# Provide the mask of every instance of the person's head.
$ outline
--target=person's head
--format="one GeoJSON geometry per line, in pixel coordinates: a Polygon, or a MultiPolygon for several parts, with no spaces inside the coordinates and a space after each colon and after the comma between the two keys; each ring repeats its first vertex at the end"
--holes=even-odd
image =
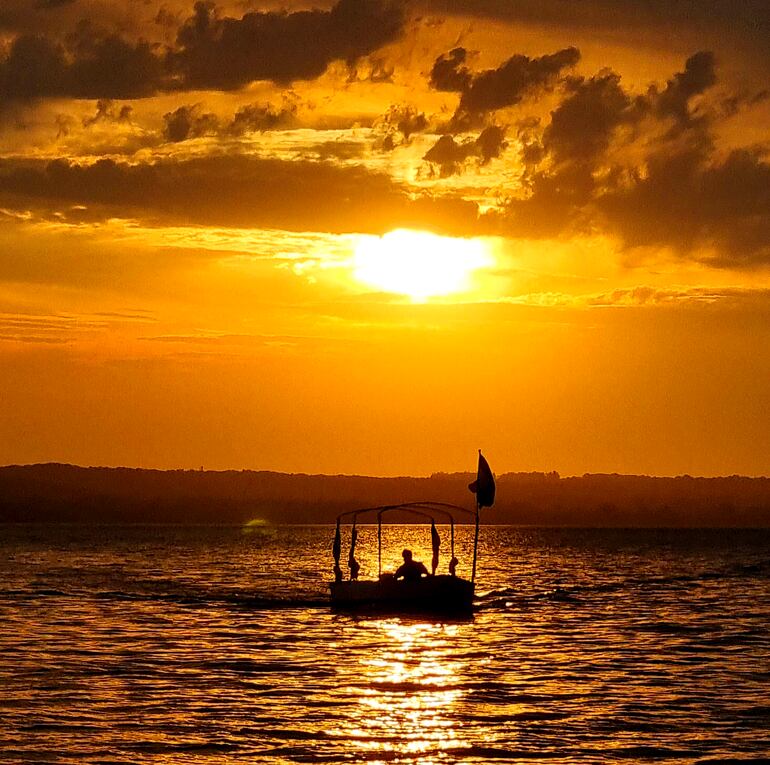
{"type": "Polygon", "coordinates": [[[412,556],[412,551],[408,549],[404,549],[402,552],[402,555],[405,562],[411,562],[413,555],[412,556]]]}

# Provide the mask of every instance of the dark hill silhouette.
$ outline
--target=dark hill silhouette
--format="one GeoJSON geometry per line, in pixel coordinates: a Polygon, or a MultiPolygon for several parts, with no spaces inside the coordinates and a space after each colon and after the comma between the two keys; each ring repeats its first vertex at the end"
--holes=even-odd
{"type": "MultiPolygon", "coordinates": [[[[264,471],[227,471],[153,470],[122,468],[88,468],[57,464],[0,467],[0,521],[111,522],[165,522],[241,523],[258,517],[272,523],[329,523],[341,510],[424,499],[472,506],[473,498],[466,486],[475,476],[469,473],[437,473],[428,478],[287,474],[264,471]]],[[[599,474],[562,478],[556,473],[510,473],[497,476],[498,497],[494,507],[481,511],[486,523],[571,526],[641,527],[770,527],[770,479],[735,476],[715,478],[669,477],[599,474]]]]}

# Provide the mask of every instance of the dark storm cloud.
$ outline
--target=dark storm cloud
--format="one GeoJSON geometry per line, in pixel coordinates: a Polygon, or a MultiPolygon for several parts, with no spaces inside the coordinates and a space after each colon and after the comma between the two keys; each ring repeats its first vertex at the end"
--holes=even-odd
{"type": "Polygon", "coordinates": [[[189,139],[207,136],[238,137],[254,132],[261,132],[291,127],[296,123],[297,107],[296,102],[286,101],[282,107],[277,107],[269,103],[260,103],[248,104],[238,108],[229,122],[223,121],[213,113],[205,112],[202,104],[183,105],[174,110],[163,115],[164,125],[162,133],[163,139],[170,142],[181,142],[189,139]]]}
{"type": "Polygon", "coordinates": [[[673,78],[669,80],[664,90],[659,93],[653,89],[650,95],[651,102],[658,114],[664,117],[673,118],[680,128],[687,125],[693,117],[690,107],[691,99],[712,87],[717,81],[715,69],[715,58],[713,53],[709,51],[701,51],[692,56],[687,60],[684,71],[676,74],[673,78]]]}
{"type": "Polygon", "coordinates": [[[408,141],[413,134],[425,131],[428,127],[428,120],[424,112],[420,112],[414,107],[410,105],[405,105],[397,106],[391,106],[384,119],[385,123],[396,129],[408,141]]]}
{"type": "Polygon", "coordinates": [[[760,44],[767,56],[767,40],[770,35],[770,4],[761,0],[642,0],[516,0],[417,0],[417,6],[425,10],[450,15],[464,15],[565,28],[608,31],[622,35],[632,33],[638,30],[649,32],[680,30],[693,34],[718,34],[726,32],[760,44]]]}
{"type": "Polygon", "coordinates": [[[616,73],[608,72],[589,78],[572,81],[568,95],[551,114],[551,120],[543,135],[543,144],[557,162],[594,157],[606,149],[614,130],[628,115],[632,100],[620,86],[620,78],[616,73]]]}
{"type": "Polygon", "coordinates": [[[88,26],[81,26],[76,34],[70,37],[67,48],[43,36],[26,33],[15,38],[5,59],[0,62],[0,101],[46,97],[100,98],[134,98],[152,95],[156,91],[163,72],[163,65],[153,48],[145,42],[130,43],[113,34],[105,36],[88,26]]]}
{"type": "Polygon", "coordinates": [[[471,74],[465,65],[467,58],[467,52],[463,47],[458,47],[438,57],[434,63],[430,75],[430,86],[436,90],[448,92],[459,92],[464,90],[468,85],[471,79],[471,74]]]}
{"type": "Polygon", "coordinates": [[[123,123],[130,122],[133,114],[133,109],[131,105],[125,104],[118,108],[111,99],[98,99],[95,114],[82,120],[83,127],[90,127],[100,122],[117,123],[123,123]]]}
{"type": "Polygon", "coordinates": [[[467,86],[462,90],[459,110],[473,114],[502,108],[518,103],[527,94],[553,81],[564,68],[575,65],[581,57],[577,48],[571,47],[553,53],[534,58],[519,54],[513,56],[497,68],[483,71],[472,76],[467,86]]]}
{"type": "Polygon", "coordinates": [[[630,185],[599,196],[596,202],[610,229],[618,232],[628,246],[669,246],[686,253],[698,247],[713,248],[713,255],[708,258],[716,265],[731,267],[770,265],[770,166],[765,155],[756,150],[734,150],[722,161],[712,161],[700,151],[673,153],[661,152],[649,159],[645,177],[630,185]]]}
{"type": "Polygon", "coordinates": [[[708,51],[701,51],[688,58],[683,71],[675,74],[662,90],[651,85],[646,94],[634,96],[623,89],[619,75],[607,69],[589,78],[578,77],[568,78],[565,82],[565,97],[551,113],[551,118],[542,135],[542,150],[557,163],[594,163],[601,159],[621,126],[633,129],[628,141],[639,137],[634,131],[644,119],[659,121],[662,129],[673,122],[673,128],[668,130],[668,138],[674,138],[688,130],[685,140],[705,139],[714,115],[706,111],[698,117],[692,109],[692,99],[702,94],[716,83],[714,54],[708,51]]]}
{"type": "Polygon", "coordinates": [[[713,133],[721,111],[696,110],[692,102],[717,82],[712,53],[696,52],[662,89],[651,86],[645,94],[634,96],[623,89],[618,76],[608,71],[592,77],[572,79],[567,83],[565,99],[555,109],[538,142],[532,136],[538,123],[529,123],[523,130],[528,197],[511,201],[502,220],[509,231],[528,236],[556,236],[565,232],[600,230],[617,235],[626,247],[669,247],[687,258],[695,253],[719,266],[746,267],[770,263],[770,168],[766,153],[759,149],[735,150],[725,157],[718,153],[713,133]]]}
{"type": "Polygon", "coordinates": [[[458,172],[462,164],[470,157],[476,155],[476,145],[474,140],[459,142],[451,135],[443,135],[437,141],[424,155],[423,159],[439,167],[441,177],[446,177],[458,172]]]}
{"type": "Polygon", "coordinates": [[[226,131],[229,135],[240,136],[252,132],[261,132],[290,127],[296,123],[297,111],[297,102],[287,102],[281,107],[277,107],[269,103],[256,103],[244,105],[236,111],[226,131]]]}
{"type": "Polygon", "coordinates": [[[187,88],[237,89],[254,80],[271,80],[280,84],[319,77],[333,60],[343,60],[351,63],[399,37],[406,19],[403,3],[396,0],[340,0],[329,11],[313,10],[293,12],[251,12],[238,19],[219,16],[213,4],[196,2],[194,15],[183,24],[177,39],[178,49],[173,55],[173,62],[187,88]]]}
{"type": "Polygon", "coordinates": [[[384,133],[374,146],[384,151],[391,151],[398,146],[410,144],[413,134],[425,132],[429,126],[429,121],[425,113],[420,111],[412,105],[404,104],[400,105],[392,105],[388,110],[374,125],[384,133]]]}
{"type": "Polygon", "coordinates": [[[56,16],[48,11],[54,11],[61,7],[72,5],[76,0],[3,0],[0,10],[0,29],[12,31],[30,30],[45,21],[47,17],[56,16]]]}
{"type": "Polygon", "coordinates": [[[416,197],[387,177],[358,167],[342,168],[329,163],[269,160],[238,156],[223,156],[183,161],[165,161],[154,164],[128,164],[103,159],[91,165],[78,165],[59,160],[48,163],[5,161],[0,163],[0,206],[99,221],[111,217],[136,217],[148,222],[275,228],[297,231],[353,232],[380,233],[399,227],[429,228],[440,233],[466,235],[475,231],[478,225],[476,204],[454,199],[435,199],[429,196],[416,197]]]}
{"type": "Polygon", "coordinates": [[[436,90],[460,92],[460,101],[456,112],[450,123],[450,130],[462,131],[478,123],[480,118],[488,112],[517,104],[524,98],[553,83],[564,69],[575,65],[580,60],[580,53],[576,48],[570,47],[553,53],[533,58],[519,54],[513,56],[496,68],[473,73],[465,66],[467,52],[462,48],[456,48],[436,60],[431,71],[430,83],[436,90]]]}
{"type": "Polygon", "coordinates": [[[468,139],[464,141],[458,141],[451,135],[443,135],[438,140],[424,155],[423,159],[430,163],[439,167],[439,173],[441,177],[447,177],[459,172],[466,161],[472,158],[477,158],[478,164],[485,165],[500,155],[507,145],[504,139],[505,132],[501,127],[493,125],[484,129],[476,139],[468,139]]]}
{"type": "MultiPolygon", "coordinates": [[[[406,18],[402,0],[340,0],[329,11],[251,12],[238,19],[220,15],[213,3],[197,2],[194,14],[183,23],[178,33],[176,48],[166,48],[140,40],[130,40],[113,31],[106,32],[84,21],[61,41],[52,36],[29,31],[16,35],[0,63],[0,101],[55,97],[92,98],[139,98],[170,90],[212,89],[234,90],[258,79],[283,83],[320,76],[334,59],[352,63],[400,36],[406,18]]],[[[13,29],[29,28],[29,16],[14,5],[13,14],[0,10],[0,24],[13,29]]]]}
{"type": "Polygon", "coordinates": [[[192,138],[215,134],[219,126],[219,119],[212,113],[203,112],[201,104],[184,105],[171,112],[163,115],[164,124],[163,133],[164,139],[171,142],[180,142],[192,138]]]}

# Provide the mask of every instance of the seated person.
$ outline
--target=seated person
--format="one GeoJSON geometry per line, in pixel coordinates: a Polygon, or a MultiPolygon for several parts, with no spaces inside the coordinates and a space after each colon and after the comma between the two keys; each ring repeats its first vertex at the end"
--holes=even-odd
{"type": "Polygon", "coordinates": [[[428,571],[423,563],[418,561],[413,561],[412,552],[408,549],[404,549],[402,553],[404,563],[399,567],[395,573],[395,579],[403,578],[405,582],[409,582],[418,581],[424,575],[428,576],[428,571]]]}

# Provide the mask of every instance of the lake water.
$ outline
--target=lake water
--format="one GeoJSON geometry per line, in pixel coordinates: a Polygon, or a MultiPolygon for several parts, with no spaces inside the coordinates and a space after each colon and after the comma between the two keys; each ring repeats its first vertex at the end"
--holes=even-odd
{"type": "MultiPolygon", "coordinates": [[[[0,525],[0,762],[107,763],[435,763],[545,760],[552,763],[643,762],[699,763],[759,761],[770,754],[770,531],[661,531],[567,530],[482,527],[477,591],[481,596],[472,620],[452,622],[414,618],[367,618],[331,613],[327,601],[333,529],[329,527],[237,527],[0,525]]],[[[394,569],[405,545],[429,565],[429,535],[425,527],[386,527],[384,567],[394,569]]],[[[376,530],[364,526],[358,538],[362,575],[376,573],[376,530]]],[[[458,529],[459,575],[469,575],[469,528],[458,529]]]]}

